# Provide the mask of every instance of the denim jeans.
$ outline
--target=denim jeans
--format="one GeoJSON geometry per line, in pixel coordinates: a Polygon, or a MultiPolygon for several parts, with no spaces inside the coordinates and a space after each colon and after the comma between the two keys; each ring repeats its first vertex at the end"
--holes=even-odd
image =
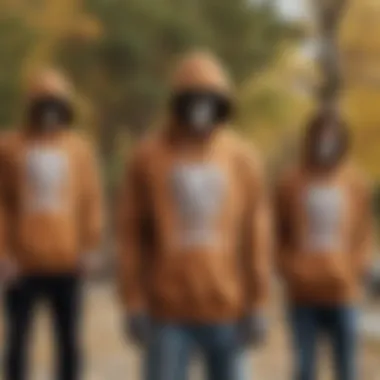
{"type": "Polygon", "coordinates": [[[153,323],[151,338],[147,351],[144,366],[144,380],[184,380],[188,379],[189,366],[191,355],[197,349],[205,360],[206,375],[208,380],[245,380],[250,378],[246,372],[245,353],[239,342],[239,337],[237,324],[187,325],[181,325],[158,323],[153,323]]]}
{"type": "Polygon", "coordinates": [[[76,274],[71,275],[41,276],[31,276],[20,279],[7,290],[4,301],[4,310],[7,324],[4,369],[4,380],[24,380],[29,379],[28,360],[28,347],[31,336],[31,331],[35,309],[40,301],[47,302],[52,312],[55,342],[57,347],[56,374],[54,378],[60,380],[76,380],[80,378],[80,362],[81,350],[78,330],[81,317],[81,288],[80,280],[76,274]]]}
{"type": "Polygon", "coordinates": [[[316,361],[317,347],[319,338],[323,336],[327,338],[332,347],[334,369],[336,374],[335,379],[340,380],[356,380],[357,378],[357,311],[354,307],[346,305],[338,305],[340,306],[322,307],[313,307],[295,306],[290,309],[290,317],[296,356],[296,374],[295,379],[300,380],[315,380],[317,373],[316,361]]]}

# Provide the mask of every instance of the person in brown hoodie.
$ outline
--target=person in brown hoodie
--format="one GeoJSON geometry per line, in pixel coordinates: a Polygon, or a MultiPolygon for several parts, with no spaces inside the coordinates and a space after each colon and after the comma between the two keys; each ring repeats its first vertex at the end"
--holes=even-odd
{"type": "Polygon", "coordinates": [[[7,279],[4,307],[7,329],[4,371],[4,380],[24,380],[27,375],[27,349],[33,312],[38,301],[43,300],[51,306],[57,344],[58,364],[56,379],[65,380],[79,379],[79,359],[78,324],[80,320],[80,278],[100,240],[102,222],[101,189],[97,163],[93,147],[85,138],[71,128],[74,118],[74,111],[71,86],[59,72],[49,69],[38,74],[29,83],[25,116],[25,127],[17,131],[7,133],[0,138],[0,168],[1,200],[4,205],[4,217],[6,228],[6,240],[4,252],[0,259],[0,271],[7,279]]]}
{"type": "Polygon", "coordinates": [[[356,367],[357,301],[369,265],[372,246],[372,224],[370,188],[362,173],[347,156],[349,152],[349,134],[346,126],[335,111],[327,110],[320,113],[313,118],[306,133],[303,160],[297,165],[285,171],[278,182],[277,191],[277,221],[279,242],[277,260],[279,270],[284,281],[290,305],[290,317],[296,351],[296,380],[311,380],[316,378],[316,350],[319,333],[325,333],[333,346],[336,374],[338,380],[353,380],[357,378],[356,367]]]}
{"type": "Polygon", "coordinates": [[[181,59],[173,75],[168,122],[160,129],[149,133],[135,148],[126,171],[119,205],[120,296],[127,314],[127,330],[134,342],[146,344],[145,380],[180,380],[186,377],[188,361],[193,348],[197,346],[205,357],[209,380],[238,380],[242,378],[242,367],[238,365],[245,344],[255,342],[264,328],[263,315],[267,298],[269,277],[269,252],[271,245],[269,208],[261,161],[255,150],[248,146],[228,128],[234,101],[228,77],[214,56],[204,52],[192,52],[181,59]]]}

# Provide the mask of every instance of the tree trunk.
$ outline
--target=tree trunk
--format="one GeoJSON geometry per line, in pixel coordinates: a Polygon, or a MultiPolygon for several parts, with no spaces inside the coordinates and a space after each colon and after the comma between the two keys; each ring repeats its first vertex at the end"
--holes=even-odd
{"type": "Polygon", "coordinates": [[[338,29],[340,22],[348,1],[346,0],[313,0],[313,6],[316,13],[320,41],[319,62],[323,77],[323,81],[317,95],[322,107],[335,107],[341,86],[342,82],[342,76],[340,64],[340,57],[337,40],[338,29]]]}

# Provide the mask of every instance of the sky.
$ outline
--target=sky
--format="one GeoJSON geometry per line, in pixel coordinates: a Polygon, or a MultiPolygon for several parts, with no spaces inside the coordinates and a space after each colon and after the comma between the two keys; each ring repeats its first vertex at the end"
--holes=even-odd
{"type": "Polygon", "coordinates": [[[276,0],[281,11],[286,17],[296,18],[300,17],[304,17],[307,13],[306,8],[306,1],[308,0],[276,0]]]}
{"type": "MultiPolygon", "coordinates": [[[[292,19],[304,18],[311,17],[307,8],[307,0],[274,0],[278,2],[277,3],[280,10],[283,15],[292,19]]],[[[302,54],[306,57],[314,59],[318,53],[318,45],[315,40],[312,39],[307,41],[302,45],[301,50],[302,54]]]]}

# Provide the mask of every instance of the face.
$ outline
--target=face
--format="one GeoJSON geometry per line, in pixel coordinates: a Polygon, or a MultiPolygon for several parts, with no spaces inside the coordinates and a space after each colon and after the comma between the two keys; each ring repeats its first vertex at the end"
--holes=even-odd
{"type": "Polygon", "coordinates": [[[329,124],[321,127],[314,135],[314,141],[312,141],[311,152],[313,161],[320,166],[324,166],[328,167],[333,165],[340,159],[343,152],[343,146],[344,142],[340,131],[337,125],[333,124],[329,124]]]}
{"type": "Polygon", "coordinates": [[[201,135],[205,135],[212,131],[216,126],[228,120],[231,114],[231,104],[228,98],[225,96],[216,92],[200,90],[194,90],[181,92],[175,95],[172,100],[172,111],[178,123],[185,128],[192,134],[201,135]]]}
{"type": "Polygon", "coordinates": [[[42,96],[35,99],[30,103],[28,111],[28,122],[35,130],[46,131],[50,131],[59,129],[71,124],[73,117],[73,110],[69,102],[61,98],[53,96],[42,96]]]}

